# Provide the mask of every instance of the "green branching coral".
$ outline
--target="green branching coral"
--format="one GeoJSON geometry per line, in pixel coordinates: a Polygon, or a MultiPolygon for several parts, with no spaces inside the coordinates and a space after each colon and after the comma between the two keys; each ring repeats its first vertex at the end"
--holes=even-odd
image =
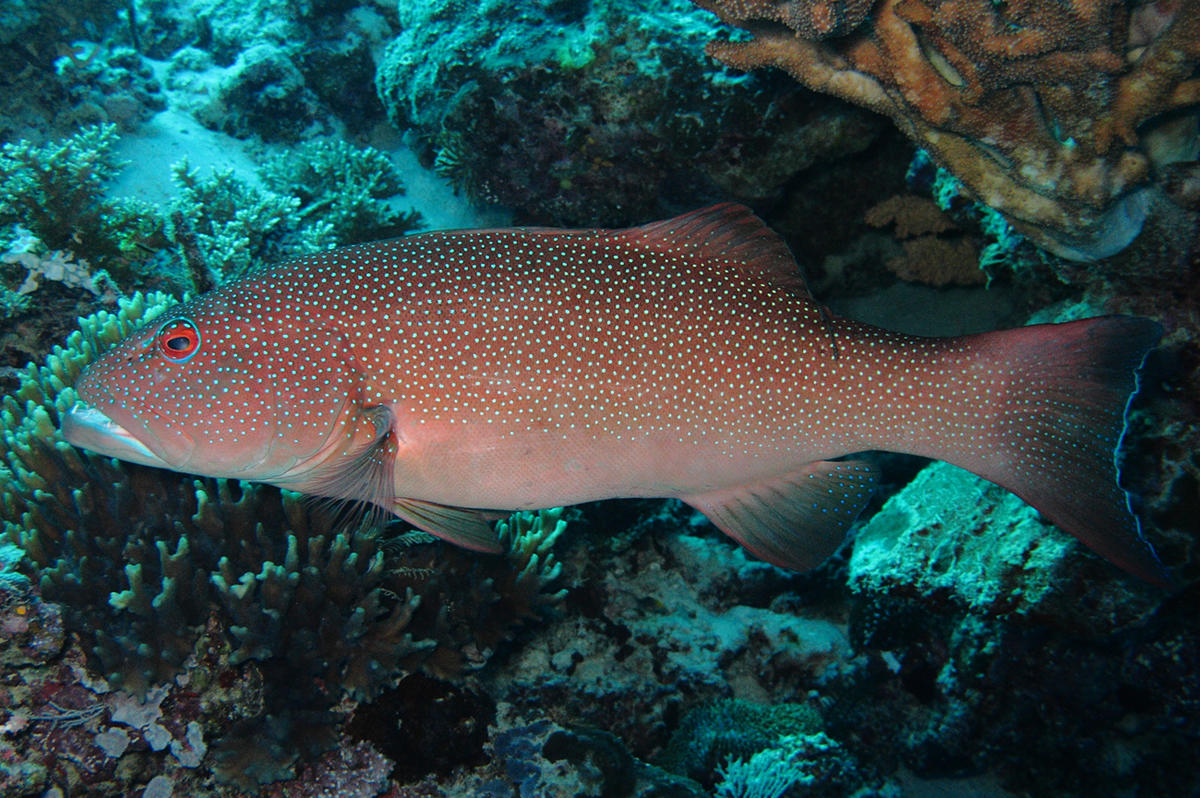
{"type": "Polygon", "coordinates": [[[263,661],[278,658],[287,665],[291,678],[338,685],[354,700],[369,700],[401,674],[417,669],[436,642],[414,639],[411,620],[422,599],[409,587],[401,597],[388,587],[385,558],[376,532],[362,529],[332,534],[316,534],[296,498],[285,494],[284,507],[292,524],[285,542],[256,537],[255,546],[276,555],[283,544],[283,556],[274,561],[264,559],[258,572],[244,570],[245,547],[234,556],[222,556],[210,578],[217,591],[216,599],[229,617],[229,632],[236,643],[229,660],[235,665],[251,659],[263,661]]]}
{"type": "Polygon", "coordinates": [[[403,185],[387,156],[372,148],[358,149],[340,141],[309,142],[293,151],[270,158],[259,171],[262,187],[253,186],[229,170],[217,171],[205,179],[183,161],[174,166],[174,179],[180,190],[173,214],[176,241],[194,238],[210,284],[218,284],[276,260],[341,245],[397,236],[420,226],[420,215],[414,211],[398,212],[387,201],[403,193],[403,185]]]}
{"type": "Polygon", "coordinates": [[[481,556],[476,553],[443,544],[423,533],[409,533],[386,541],[385,548],[394,551],[387,564],[391,575],[390,588],[399,594],[411,588],[423,598],[413,622],[417,628],[437,630],[430,635],[438,643],[422,667],[439,678],[453,678],[467,668],[481,666],[500,645],[514,638],[521,627],[547,614],[565,595],[561,565],[549,551],[566,526],[562,507],[534,512],[519,512],[497,525],[498,533],[506,548],[504,557],[481,556]]]}
{"type": "Polygon", "coordinates": [[[84,254],[98,266],[118,274],[134,260],[144,257],[144,247],[163,244],[161,219],[146,203],[129,199],[113,200],[105,196],[106,185],[123,167],[113,154],[117,138],[115,125],[90,126],[62,141],[37,146],[25,140],[5,145],[0,153],[0,226],[18,225],[32,232],[47,248],[84,254]]]}
{"type": "Polygon", "coordinates": [[[216,284],[239,277],[249,270],[286,257],[333,246],[333,241],[325,228],[305,229],[299,199],[254,187],[234,174],[232,169],[215,171],[206,179],[184,159],[172,167],[174,181],[181,192],[174,204],[172,235],[176,241],[195,240],[202,264],[211,274],[206,278],[197,278],[197,282],[216,284]]]}
{"type": "Polygon", "coordinates": [[[567,527],[567,522],[562,519],[563,508],[550,508],[535,513],[519,512],[497,524],[497,533],[502,543],[508,547],[508,557],[513,566],[511,583],[500,587],[503,593],[516,600],[526,613],[538,608],[555,604],[566,595],[566,588],[551,593],[548,588],[561,576],[562,564],[556,561],[550,549],[567,527]]]}
{"type": "Polygon", "coordinates": [[[398,212],[383,201],[404,194],[404,187],[397,170],[385,154],[371,147],[359,149],[339,140],[308,142],[268,160],[260,170],[263,183],[274,192],[299,198],[301,216],[318,218],[330,228],[329,234],[338,246],[402,235],[420,225],[420,215],[414,211],[398,212]]]}
{"type": "Polygon", "coordinates": [[[788,735],[812,735],[822,730],[823,721],[819,712],[809,704],[787,703],[772,706],[754,704],[736,699],[715,701],[692,709],[683,718],[664,751],[661,764],[667,770],[693,779],[711,787],[720,766],[731,760],[745,760],[764,750],[778,747],[788,735]]]}
{"type": "MultiPolygon", "coordinates": [[[[104,190],[124,166],[113,154],[118,136],[114,125],[88,127],[64,141],[38,146],[26,141],[5,145],[0,154],[0,242],[33,236],[35,250],[85,254],[93,268],[109,270],[122,286],[162,285],[162,272],[174,274],[185,261],[194,273],[194,288],[202,290],[275,261],[344,244],[397,236],[420,226],[420,215],[414,211],[397,211],[392,203],[404,190],[395,168],[384,154],[371,148],[359,149],[340,141],[312,142],[268,160],[260,169],[261,186],[253,185],[225,169],[204,177],[184,160],[174,165],[172,173],[180,194],[165,211],[135,199],[109,199],[104,190]],[[168,254],[154,275],[136,273],[136,268],[157,250],[168,254]]],[[[4,294],[3,300],[18,310],[19,295],[4,294]]]]}

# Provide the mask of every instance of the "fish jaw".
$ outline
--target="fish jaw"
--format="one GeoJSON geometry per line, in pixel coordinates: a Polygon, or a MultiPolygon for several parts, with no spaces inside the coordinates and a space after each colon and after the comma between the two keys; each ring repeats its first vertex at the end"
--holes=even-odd
{"type": "Polygon", "coordinates": [[[77,402],[62,419],[61,430],[64,437],[72,445],[107,456],[143,465],[162,468],[171,468],[170,464],[150,450],[135,436],[97,408],[77,402]]]}
{"type": "MultiPolygon", "coordinates": [[[[107,456],[137,463],[184,471],[196,448],[196,441],[186,430],[139,395],[132,400],[119,400],[95,366],[105,365],[103,361],[86,369],[75,385],[78,400],[63,420],[62,433],[68,442],[107,456]]],[[[119,363],[128,359],[118,354],[111,359],[119,363]]]]}

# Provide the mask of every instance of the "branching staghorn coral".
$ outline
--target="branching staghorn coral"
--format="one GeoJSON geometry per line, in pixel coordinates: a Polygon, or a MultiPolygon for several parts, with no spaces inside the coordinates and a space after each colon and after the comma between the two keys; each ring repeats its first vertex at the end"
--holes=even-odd
{"type": "Polygon", "coordinates": [[[743,759],[732,757],[716,771],[720,779],[715,791],[716,798],[782,798],[787,795],[838,796],[850,793],[861,780],[852,760],[837,742],[824,733],[784,735],[772,746],[743,759]]]}
{"type": "Polygon", "coordinates": [[[414,211],[397,212],[382,201],[404,194],[405,188],[395,167],[385,154],[371,147],[359,149],[339,140],[306,142],[267,161],[259,172],[265,185],[273,191],[298,198],[300,216],[318,219],[331,228],[331,236],[338,246],[399,236],[421,225],[420,214],[414,211]]]}
{"type": "Polygon", "coordinates": [[[145,202],[129,199],[110,199],[104,194],[107,185],[123,167],[114,154],[117,137],[115,125],[88,126],[65,140],[39,145],[23,140],[5,145],[0,153],[0,225],[17,225],[32,232],[47,248],[85,255],[98,267],[117,273],[145,254],[141,247],[164,243],[161,220],[145,202]]]}
{"type": "Polygon", "coordinates": [[[402,544],[406,556],[394,558],[389,565],[398,586],[393,590],[414,589],[424,598],[415,622],[420,628],[433,627],[438,644],[422,668],[440,678],[452,678],[465,669],[482,667],[498,646],[512,639],[521,627],[550,612],[566,593],[566,588],[556,589],[563,579],[562,566],[549,550],[566,527],[562,507],[532,512],[517,512],[497,525],[498,534],[506,549],[504,559],[481,557],[467,550],[444,546],[423,533],[411,533],[388,542],[402,544]]]}
{"type": "Polygon", "coordinates": [[[175,204],[174,226],[177,242],[194,239],[201,266],[211,272],[206,281],[215,285],[278,259],[341,245],[397,236],[420,226],[420,215],[414,211],[396,212],[384,201],[404,193],[404,187],[393,165],[384,154],[372,148],[357,149],[341,141],[319,141],[302,145],[295,150],[269,159],[258,172],[264,187],[255,187],[225,169],[204,178],[184,161],[174,165],[174,179],[182,194],[175,204]]]}
{"type": "Polygon", "coordinates": [[[1057,254],[1074,258],[1103,257],[1120,250],[1137,235],[1148,213],[1155,161],[1196,158],[1196,126],[1174,122],[1160,127],[1159,141],[1152,144],[1148,129],[1171,112],[1200,106],[1200,0],[1182,0],[1169,6],[1149,2],[1130,10],[1121,0],[1073,0],[1063,3],[1021,2],[995,3],[985,0],[880,0],[874,6],[821,0],[695,0],[728,23],[751,31],[753,40],[710,44],[709,53],[741,70],[775,65],[816,91],[832,94],[885,115],[960,180],[977,199],[1004,213],[1019,231],[1057,254]],[[867,16],[845,13],[849,6],[871,9],[867,16]],[[811,27],[810,19],[845,22],[811,27]]]}
{"type": "Polygon", "coordinates": [[[180,192],[174,204],[176,213],[172,233],[176,242],[194,241],[201,264],[191,264],[193,271],[204,268],[211,274],[196,277],[195,282],[217,285],[271,261],[313,250],[329,248],[335,245],[326,227],[304,230],[298,198],[254,187],[234,174],[232,169],[216,170],[205,178],[184,159],[171,167],[174,181],[180,192]]]}
{"type": "MultiPolygon", "coordinates": [[[[389,202],[405,191],[396,170],[384,154],[372,148],[357,148],[338,140],[312,142],[265,162],[260,171],[262,188],[240,178],[228,169],[204,177],[184,160],[172,166],[179,196],[164,210],[135,199],[108,199],[105,188],[124,166],[113,154],[118,140],[116,125],[89,126],[63,141],[37,146],[25,140],[5,145],[0,154],[0,240],[35,240],[38,252],[51,251],[70,263],[73,253],[86,257],[94,269],[107,269],[125,287],[152,285],[161,288],[164,269],[136,274],[133,269],[159,250],[175,265],[185,260],[193,271],[193,288],[201,290],[282,258],[349,243],[398,236],[421,225],[416,211],[396,211],[389,202]]],[[[10,258],[23,254],[14,247],[10,258]]]]}

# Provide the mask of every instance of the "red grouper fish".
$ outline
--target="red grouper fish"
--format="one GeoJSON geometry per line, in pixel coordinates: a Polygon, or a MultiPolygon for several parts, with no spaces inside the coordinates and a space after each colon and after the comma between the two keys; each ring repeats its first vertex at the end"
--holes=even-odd
{"type": "Polygon", "coordinates": [[[877,470],[861,460],[836,458],[874,448],[946,460],[1006,487],[1106,558],[1149,582],[1168,583],[1118,484],[1114,462],[1137,369],[1161,335],[1159,324],[1143,318],[1107,317],[952,338],[913,337],[832,316],[811,297],[784,242],[743,206],[725,204],[628,230],[519,229],[433,232],[308,255],[248,275],[181,305],[116,346],[88,368],[76,385],[79,401],[62,424],[67,441],[105,455],[194,474],[261,481],[312,494],[372,503],[443,539],[483,552],[499,549],[488,520],[498,511],[539,508],[617,497],[676,497],[694,507],[761,559],[792,569],[811,569],[835,550],[877,485],[877,470]]]}

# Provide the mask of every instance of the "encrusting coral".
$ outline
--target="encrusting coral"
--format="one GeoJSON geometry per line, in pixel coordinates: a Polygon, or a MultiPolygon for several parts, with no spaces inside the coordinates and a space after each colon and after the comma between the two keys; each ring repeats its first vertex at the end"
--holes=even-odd
{"type": "Polygon", "coordinates": [[[924,283],[935,286],[980,284],[985,282],[987,275],[979,266],[978,255],[972,241],[961,235],[943,238],[940,234],[957,230],[956,224],[932,201],[911,195],[896,195],[872,207],[866,214],[865,221],[873,227],[894,226],[896,235],[903,247],[903,255],[892,257],[885,262],[888,269],[904,280],[924,283]]]}
{"type": "Polygon", "coordinates": [[[1200,0],[1143,4],[1130,11],[1120,0],[1074,0],[1066,3],[1020,2],[996,3],[985,0],[880,0],[856,28],[850,27],[865,4],[815,0],[695,0],[728,23],[751,31],[753,40],[710,43],[709,52],[724,63],[742,69],[776,65],[815,91],[832,94],[890,117],[910,137],[959,178],[977,199],[1002,212],[1021,232],[1057,254],[1078,259],[1107,256],[1125,247],[1139,232],[1150,210],[1155,167],[1170,161],[1195,159],[1197,136],[1194,118],[1157,123],[1169,112],[1200,105],[1200,0]]]}

